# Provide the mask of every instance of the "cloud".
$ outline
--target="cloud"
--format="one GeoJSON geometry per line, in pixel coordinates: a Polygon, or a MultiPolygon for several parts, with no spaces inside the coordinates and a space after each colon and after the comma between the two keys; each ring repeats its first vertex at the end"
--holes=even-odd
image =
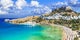
{"type": "Polygon", "coordinates": [[[73,4],[75,4],[79,1],[77,0],[71,0],[69,1],[73,4]]]}
{"type": "MultiPolygon", "coordinates": [[[[30,12],[32,10],[33,12],[38,14],[47,13],[51,12],[52,11],[49,7],[45,5],[41,5],[38,1],[34,1],[32,0],[30,4],[28,3],[26,2],[28,1],[22,0],[18,0],[15,2],[11,1],[13,0],[8,0],[8,3],[7,0],[3,0],[1,1],[2,3],[2,9],[0,9],[0,14],[9,14],[9,16],[11,12],[12,15],[16,15],[17,13],[22,14],[21,12],[27,13],[26,12],[27,8],[26,10],[27,7],[31,9],[30,11],[29,9],[30,12]],[[11,10],[5,10],[6,8],[9,9],[11,10]],[[23,11],[24,9],[26,11],[23,11]],[[35,8],[33,9],[31,8],[35,8]],[[22,11],[20,11],[21,9],[22,11]],[[5,9],[4,10],[4,8],[5,8],[5,9]],[[10,9],[11,8],[13,9],[10,9]],[[17,10],[18,9],[20,10],[17,10]],[[16,11],[15,12],[15,10],[16,10],[16,11]]],[[[29,14],[30,14],[30,13],[29,12],[29,14]]],[[[24,15],[25,15],[25,14],[24,13],[24,15]]]]}
{"type": "Polygon", "coordinates": [[[0,6],[1,4],[0,9],[0,15],[3,14],[8,14],[8,11],[5,10],[9,10],[9,7],[12,7],[14,2],[11,0],[0,0],[0,6]]]}
{"type": "Polygon", "coordinates": [[[52,12],[52,8],[51,10],[48,6],[43,7],[44,10],[46,10],[45,13],[49,13],[52,12]]]}
{"type": "Polygon", "coordinates": [[[52,8],[51,10],[48,6],[44,6],[36,8],[33,10],[34,13],[39,14],[48,13],[52,12],[52,8]]]}
{"type": "Polygon", "coordinates": [[[54,5],[68,5],[68,3],[66,2],[58,2],[54,5]]]}
{"type": "Polygon", "coordinates": [[[38,1],[31,1],[31,6],[34,6],[39,7],[40,6],[38,1]]]}
{"type": "Polygon", "coordinates": [[[0,2],[2,6],[1,7],[5,9],[7,9],[12,6],[13,6],[13,1],[11,0],[1,0],[0,2]]]}
{"type": "Polygon", "coordinates": [[[3,14],[8,14],[8,12],[0,10],[0,15],[3,14]]]}
{"type": "Polygon", "coordinates": [[[37,14],[48,13],[49,13],[53,10],[51,9],[47,6],[46,5],[42,5],[37,1],[31,1],[31,5],[29,6],[35,7],[37,8],[33,9],[33,12],[37,14]]]}
{"type": "Polygon", "coordinates": [[[18,9],[22,9],[22,7],[27,6],[27,2],[24,0],[17,0],[16,2],[16,6],[18,9]]]}

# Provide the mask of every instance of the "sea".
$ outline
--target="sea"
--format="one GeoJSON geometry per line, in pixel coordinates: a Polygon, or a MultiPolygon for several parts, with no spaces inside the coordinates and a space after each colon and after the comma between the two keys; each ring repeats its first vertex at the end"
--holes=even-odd
{"type": "MultiPolygon", "coordinates": [[[[40,31],[44,29],[39,25],[35,25],[34,27],[31,25],[24,25],[12,24],[4,21],[5,19],[6,18],[1,18],[0,21],[0,40],[28,40],[28,38],[35,34],[39,34],[40,36],[40,31]]],[[[12,19],[14,18],[9,18],[12,19]]]]}
{"type": "MultiPolygon", "coordinates": [[[[6,18],[0,18],[0,40],[62,40],[62,30],[57,27],[52,27],[49,25],[43,25],[45,24],[41,25],[36,24],[33,26],[34,25],[30,25],[26,24],[28,25],[18,24],[12,24],[4,21],[6,18]]],[[[14,18],[7,18],[10,19],[10,20],[14,18]]]]}

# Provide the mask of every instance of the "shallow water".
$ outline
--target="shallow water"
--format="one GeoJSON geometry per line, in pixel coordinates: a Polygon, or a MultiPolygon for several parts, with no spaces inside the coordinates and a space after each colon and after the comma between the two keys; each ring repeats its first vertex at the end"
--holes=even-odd
{"type": "Polygon", "coordinates": [[[56,30],[57,28],[55,30],[55,26],[54,29],[54,30],[52,30],[53,28],[49,27],[51,26],[43,25],[36,25],[33,27],[30,25],[20,25],[12,24],[4,22],[0,22],[0,40],[62,40],[61,39],[62,36],[60,31],[59,33],[59,30],[56,30]],[[49,36],[52,35],[52,37],[49,36]],[[57,39],[56,38],[57,36],[57,39]]]}

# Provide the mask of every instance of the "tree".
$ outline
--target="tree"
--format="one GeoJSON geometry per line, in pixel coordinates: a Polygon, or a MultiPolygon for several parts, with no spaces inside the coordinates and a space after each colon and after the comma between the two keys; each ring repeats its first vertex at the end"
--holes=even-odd
{"type": "Polygon", "coordinates": [[[78,40],[78,37],[75,37],[74,40],[78,40]]]}

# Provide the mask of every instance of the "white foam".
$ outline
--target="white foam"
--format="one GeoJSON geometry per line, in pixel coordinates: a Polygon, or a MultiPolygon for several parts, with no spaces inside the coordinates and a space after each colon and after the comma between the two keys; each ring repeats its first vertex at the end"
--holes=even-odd
{"type": "Polygon", "coordinates": [[[22,25],[28,25],[35,26],[36,24],[36,22],[26,22],[24,23],[19,23],[22,25]]]}
{"type": "Polygon", "coordinates": [[[3,20],[6,22],[7,22],[10,20],[8,19],[3,20]]]}

